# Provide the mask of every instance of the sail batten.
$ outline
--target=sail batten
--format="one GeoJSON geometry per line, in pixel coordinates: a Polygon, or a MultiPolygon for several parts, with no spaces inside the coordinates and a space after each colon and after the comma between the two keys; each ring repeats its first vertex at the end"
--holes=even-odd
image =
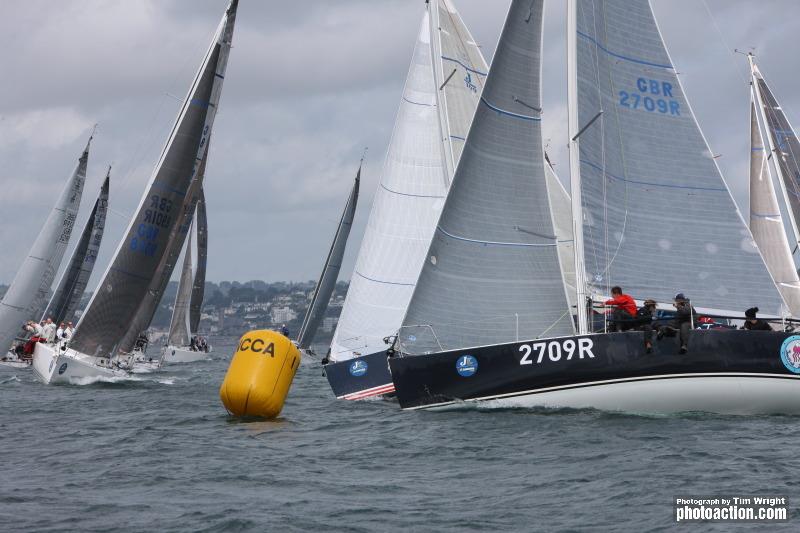
{"type": "Polygon", "coordinates": [[[237,1],[233,0],[226,11],[191,85],[164,149],[125,235],[78,325],[70,346],[78,352],[103,357],[132,350],[136,337],[151,322],[153,310],[160,299],[164,276],[169,280],[190,224],[199,192],[199,179],[220,97],[236,17],[237,1]]]}
{"type": "Polygon", "coordinates": [[[582,205],[583,260],[590,294],[607,295],[612,285],[620,285],[635,298],[668,302],[678,292],[686,293],[697,306],[732,310],[757,305],[765,312],[779,314],[783,301],[722,176],[691,109],[658,28],[648,0],[576,0],[576,64],[578,125],[587,125],[602,112],[602,116],[581,132],[579,145],[580,185],[582,205]]]}

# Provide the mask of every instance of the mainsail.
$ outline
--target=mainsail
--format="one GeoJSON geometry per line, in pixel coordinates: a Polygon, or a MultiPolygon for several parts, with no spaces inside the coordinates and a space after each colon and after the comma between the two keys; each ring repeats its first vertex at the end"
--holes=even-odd
{"type": "Polygon", "coordinates": [[[421,25],[383,170],[344,305],[331,346],[330,360],[341,360],[386,349],[384,338],[397,332],[413,292],[421,268],[473,115],[478,102],[488,68],[478,48],[450,0],[435,0],[429,3],[421,25]]]}
{"type": "Polygon", "coordinates": [[[687,294],[697,306],[722,310],[740,310],[756,304],[766,313],[779,313],[783,303],[699,128],[663,42],[648,0],[572,0],[576,5],[575,57],[569,59],[576,64],[577,102],[580,190],[582,198],[583,258],[589,291],[595,295],[607,295],[611,286],[618,285],[636,298],[669,302],[677,291],[687,294]]]}
{"type": "Polygon", "coordinates": [[[541,60],[543,0],[514,0],[511,5],[478,108],[429,250],[400,332],[400,342],[404,353],[417,354],[532,338],[570,334],[574,330],[564,285],[546,180],[541,130],[541,60]]]}
{"type": "Polygon", "coordinates": [[[19,270],[0,303],[0,353],[5,353],[11,346],[24,321],[32,319],[37,321],[41,316],[47,302],[47,296],[65,253],[79,208],[84,186],[91,136],[75,168],[70,176],[19,270]]]}
{"type": "Polygon", "coordinates": [[[361,170],[360,165],[356,177],[338,226],[321,275],[316,287],[310,304],[305,316],[297,341],[300,348],[309,348],[319,326],[323,320],[326,311],[338,277],[347,242],[355,214],[358,198],[361,170]]]}
{"type": "Polygon", "coordinates": [[[110,166],[92,211],[87,221],[79,241],[45,312],[44,317],[52,318],[55,323],[72,320],[86,288],[90,277],[95,266],[104,231],[109,199],[110,166]]]}
{"type": "Polygon", "coordinates": [[[204,189],[201,188],[196,210],[196,216],[194,226],[196,231],[197,247],[197,253],[195,271],[189,312],[190,318],[190,332],[197,333],[200,321],[205,287],[207,262],[208,242],[208,230],[206,206],[205,202],[204,189]]]}
{"type": "MultiPolygon", "coordinates": [[[[196,183],[200,165],[203,161],[218,105],[229,54],[238,0],[232,0],[224,16],[194,80],[137,211],[111,262],[79,323],[70,347],[85,354],[108,357],[117,351],[130,351],[138,331],[132,336],[126,333],[140,325],[141,304],[152,290],[152,283],[164,274],[163,258],[173,250],[174,236],[179,225],[185,224],[188,229],[186,205],[192,193],[189,187],[196,183]]],[[[195,198],[200,190],[194,192],[195,198]]]]}
{"type": "Polygon", "coordinates": [[[193,240],[191,230],[185,245],[183,266],[173,309],[172,317],[168,337],[168,344],[171,346],[189,346],[191,339],[191,331],[189,307],[192,295],[193,281],[193,240]]]}
{"type": "Polygon", "coordinates": [[[750,229],[768,268],[793,316],[800,316],[800,282],[789,245],[780,208],[773,184],[769,165],[759,125],[754,92],[751,104],[751,144],[750,167],[750,229]]]}

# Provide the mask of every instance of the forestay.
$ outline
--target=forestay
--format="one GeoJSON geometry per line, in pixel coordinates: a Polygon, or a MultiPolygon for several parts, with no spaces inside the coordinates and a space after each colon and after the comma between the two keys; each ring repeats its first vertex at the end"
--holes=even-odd
{"type": "Polygon", "coordinates": [[[70,176],[38,235],[0,303],[0,353],[5,353],[11,346],[18,333],[22,333],[22,324],[27,320],[39,320],[47,302],[47,297],[66,250],[78,212],[84,186],[91,136],[76,167],[70,176]]]}
{"type": "Polygon", "coordinates": [[[397,333],[418,277],[475,109],[483,86],[487,66],[477,46],[449,0],[437,0],[427,5],[431,12],[424,15],[404,89],[385,163],[344,305],[331,346],[331,360],[342,360],[387,349],[383,339],[397,333]]]}
{"type": "Polygon", "coordinates": [[[237,1],[233,0],[230,4],[184,102],[182,108],[136,213],[77,328],[71,347],[80,352],[97,356],[109,356],[118,350],[129,351],[133,345],[129,331],[140,324],[140,305],[147,296],[153,281],[162,275],[163,259],[169,251],[170,238],[183,220],[190,186],[195,180],[206,150],[218,104],[228,58],[236,13],[237,1]]]}
{"type": "Polygon", "coordinates": [[[546,181],[541,132],[541,56],[543,1],[515,0],[511,5],[478,108],[428,253],[400,332],[401,349],[404,353],[417,354],[541,337],[571,334],[574,329],[564,286],[546,181]]]}
{"type": "Polygon", "coordinates": [[[305,316],[297,341],[300,348],[309,348],[326,312],[329,302],[337,281],[347,242],[355,214],[358,198],[361,170],[360,165],[356,177],[335,234],[319,280],[317,284],[310,304],[305,316]]]}
{"type": "Polygon", "coordinates": [[[196,210],[196,216],[194,226],[196,230],[197,248],[196,266],[195,271],[190,306],[190,332],[197,333],[199,326],[204,295],[206,276],[208,245],[208,228],[206,206],[204,193],[204,189],[201,188],[196,210]]]}
{"type": "Polygon", "coordinates": [[[699,307],[738,311],[755,304],[764,312],[779,313],[783,302],[725,183],[690,108],[655,21],[648,0],[577,0],[577,95],[579,128],[585,128],[580,137],[580,176],[583,210],[584,261],[590,292],[607,295],[612,285],[617,285],[636,298],[669,302],[677,292],[684,292],[699,307]]]}
{"type": "Polygon", "coordinates": [[[43,316],[52,318],[55,323],[72,320],[86,288],[96,263],[104,231],[108,207],[110,172],[110,166],[94,206],[87,220],[80,239],[43,316]]]}

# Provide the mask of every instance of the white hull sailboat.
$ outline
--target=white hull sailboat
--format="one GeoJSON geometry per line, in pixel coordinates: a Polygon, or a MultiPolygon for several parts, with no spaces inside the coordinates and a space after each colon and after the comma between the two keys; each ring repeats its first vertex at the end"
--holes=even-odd
{"type": "Polygon", "coordinates": [[[193,350],[187,346],[186,347],[166,346],[163,350],[163,364],[184,363],[191,363],[210,359],[210,352],[193,350]]]}
{"type": "Polygon", "coordinates": [[[208,153],[208,146],[219,102],[231,45],[238,1],[232,0],[223,17],[185,99],[167,142],[134,216],[110,263],[81,318],[67,348],[61,353],[42,345],[37,345],[34,355],[34,367],[44,383],[67,381],[72,377],[88,378],[127,375],[137,338],[149,325],[174,267],[190,227],[202,184],[202,164],[208,153]]]}

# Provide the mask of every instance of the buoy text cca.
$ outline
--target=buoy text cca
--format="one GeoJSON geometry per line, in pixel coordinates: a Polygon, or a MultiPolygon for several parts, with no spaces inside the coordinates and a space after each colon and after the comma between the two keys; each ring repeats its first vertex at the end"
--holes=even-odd
{"type": "Polygon", "coordinates": [[[260,339],[243,338],[239,346],[239,351],[246,351],[248,350],[274,357],[274,342],[266,343],[260,339]]]}

